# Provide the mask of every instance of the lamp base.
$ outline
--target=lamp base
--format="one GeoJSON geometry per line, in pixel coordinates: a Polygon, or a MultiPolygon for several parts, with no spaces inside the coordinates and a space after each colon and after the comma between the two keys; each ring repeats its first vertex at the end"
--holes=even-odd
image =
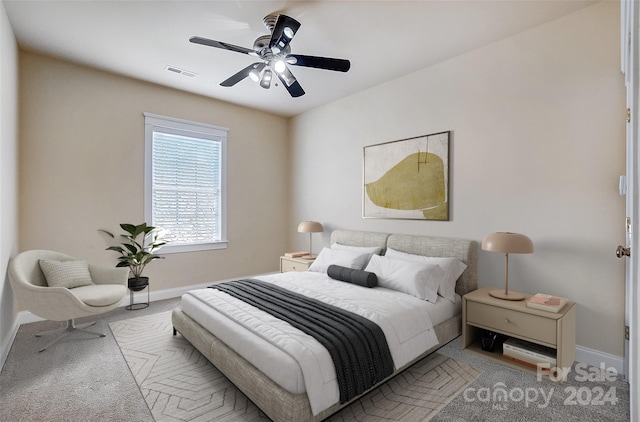
{"type": "Polygon", "coordinates": [[[497,290],[493,290],[489,291],[489,295],[496,298],[506,300],[517,301],[524,300],[525,296],[521,293],[508,291],[510,292],[506,293],[504,292],[506,291],[499,289],[495,289],[497,290]]]}

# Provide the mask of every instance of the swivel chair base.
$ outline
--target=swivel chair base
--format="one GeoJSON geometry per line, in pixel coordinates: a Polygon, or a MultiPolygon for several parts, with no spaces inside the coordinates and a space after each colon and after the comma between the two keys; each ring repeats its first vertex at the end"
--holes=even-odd
{"type": "Polygon", "coordinates": [[[84,329],[84,328],[92,326],[96,324],[96,322],[87,323],[76,326],[75,324],[75,320],[72,319],[67,321],[67,326],[63,328],[56,329],[40,333],[35,335],[37,337],[41,337],[46,335],[60,333],[57,337],[50,342],[43,348],[38,352],[43,352],[48,348],[56,343],[63,338],[68,336],[72,334],[73,332],[78,331],[95,335],[99,337],[105,337],[105,334],[84,329]]]}

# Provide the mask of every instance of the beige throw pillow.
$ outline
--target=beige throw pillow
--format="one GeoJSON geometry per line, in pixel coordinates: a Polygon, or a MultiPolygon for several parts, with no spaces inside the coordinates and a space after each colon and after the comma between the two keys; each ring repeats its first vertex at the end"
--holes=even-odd
{"type": "Polygon", "coordinates": [[[49,259],[39,259],[40,267],[44,274],[49,287],[59,287],[72,288],[90,285],[94,284],[91,279],[87,261],[83,260],[78,260],[60,261],[49,259]]]}

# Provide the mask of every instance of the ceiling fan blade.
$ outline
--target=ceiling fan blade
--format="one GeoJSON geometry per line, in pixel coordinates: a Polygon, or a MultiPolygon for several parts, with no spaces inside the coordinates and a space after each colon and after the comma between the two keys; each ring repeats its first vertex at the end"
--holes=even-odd
{"type": "Polygon", "coordinates": [[[241,70],[224,81],[219,84],[225,87],[230,87],[236,84],[247,77],[248,77],[250,72],[254,69],[260,65],[260,63],[254,63],[241,70]]]}
{"type": "Polygon", "coordinates": [[[305,94],[305,92],[294,76],[288,69],[284,69],[286,70],[281,73],[276,72],[280,80],[292,97],[299,97],[305,94]]]}
{"type": "Polygon", "coordinates": [[[277,53],[285,50],[301,25],[298,21],[288,16],[280,14],[277,19],[272,34],[269,46],[272,50],[276,49],[275,53],[277,53]]]}
{"type": "Polygon", "coordinates": [[[292,65],[317,68],[322,69],[335,71],[346,72],[350,69],[350,60],[323,57],[289,54],[286,58],[287,63],[292,65]]]}
{"type": "Polygon", "coordinates": [[[207,46],[233,51],[241,53],[253,55],[258,55],[254,50],[218,41],[200,37],[194,36],[189,39],[190,42],[207,46]]]}

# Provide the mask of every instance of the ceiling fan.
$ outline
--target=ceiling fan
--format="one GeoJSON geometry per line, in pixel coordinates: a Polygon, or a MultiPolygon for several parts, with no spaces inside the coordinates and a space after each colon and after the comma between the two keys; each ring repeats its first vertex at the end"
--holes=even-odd
{"type": "Polygon", "coordinates": [[[297,20],[283,14],[266,16],[263,21],[271,35],[262,36],[256,39],[252,49],[238,46],[223,42],[195,36],[190,38],[190,42],[250,55],[259,58],[260,60],[248,66],[219,84],[223,86],[230,87],[249,77],[266,89],[270,88],[274,73],[286,88],[292,97],[299,97],[306,94],[287,65],[301,66],[343,72],[347,72],[351,66],[348,60],[305,55],[291,54],[290,43],[301,25],[297,20]]]}

